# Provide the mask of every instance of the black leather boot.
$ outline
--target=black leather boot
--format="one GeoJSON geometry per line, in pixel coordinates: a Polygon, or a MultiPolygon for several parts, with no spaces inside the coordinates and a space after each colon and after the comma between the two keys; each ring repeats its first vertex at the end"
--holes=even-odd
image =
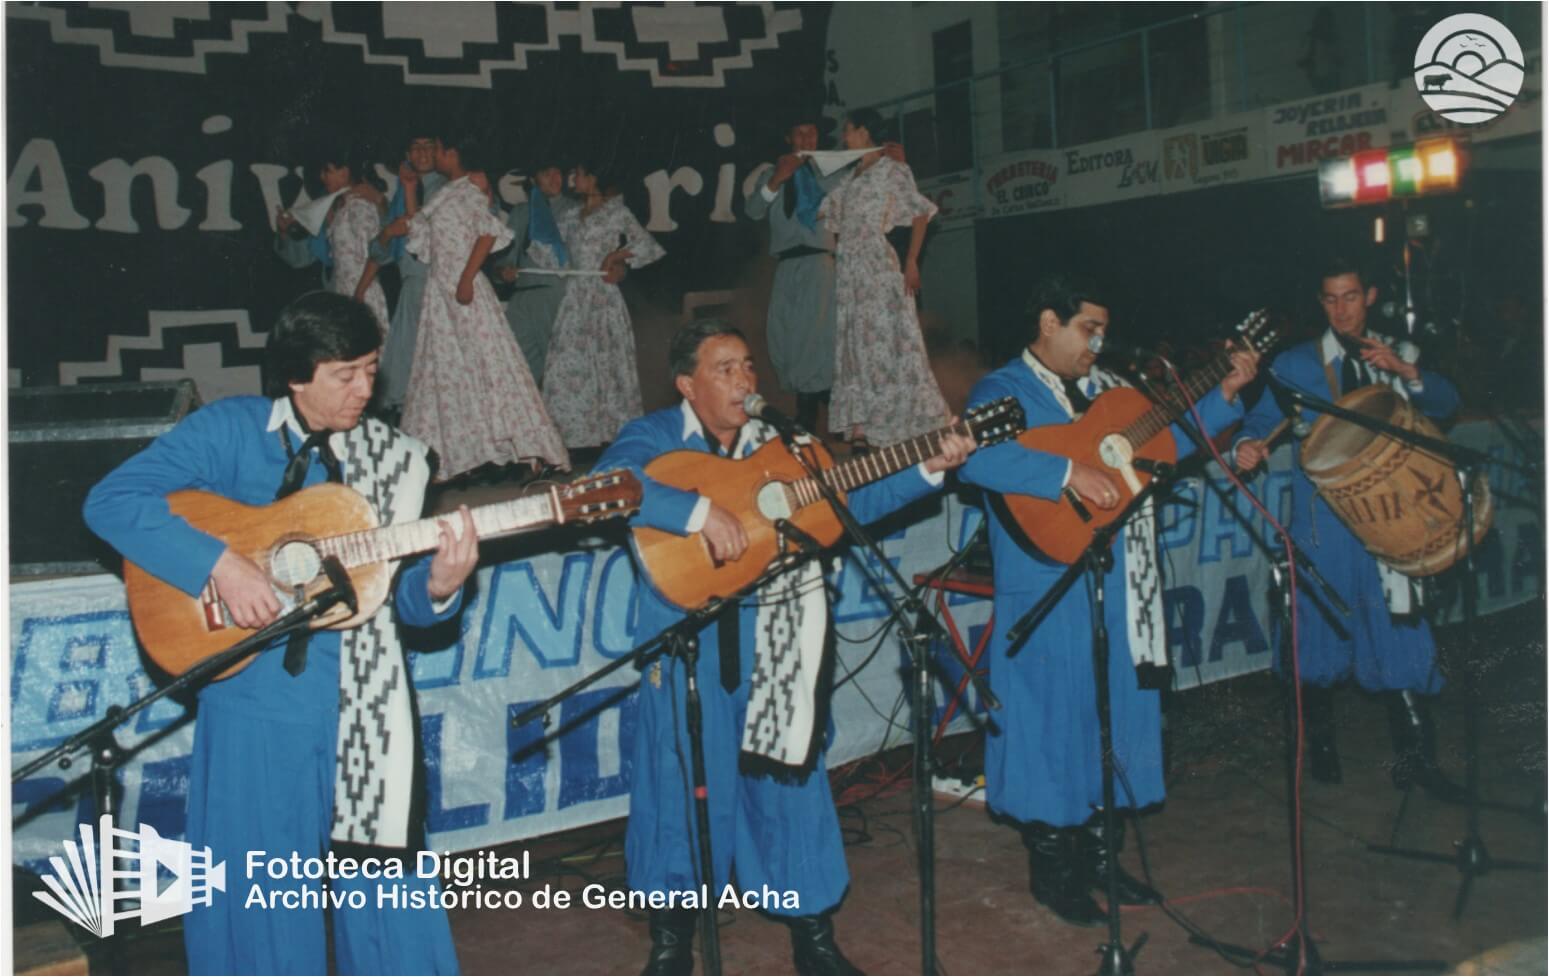
{"type": "MultiPolygon", "coordinates": [[[[1109,846],[1104,844],[1104,823],[1100,811],[1083,827],[1082,840],[1087,860],[1090,888],[1106,895],[1109,846]]],[[[1157,890],[1130,875],[1119,864],[1117,872],[1117,887],[1120,905],[1136,906],[1160,904],[1164,899],[1157,890]]],[[[1125,822],[1122,816],[1117,818],[1111,851],[1115,859],[1123,849],[1125,834],[1125,822]]]]}
{"type": "Polygon", "coordinates": [[[791,931],[794,969],[798,975],[857,975],[863,973],[845,957],[836,944],[831,912],[817,915],[784,918],[791,931]]]}
{"type": "Polygon", "coordinates": [[[1342,784],[1342,768],[1335,741],[1334,716],[1334,688],[1302,687],[1303,714],[1307,769],[1313,779],[1326,784],[1342,784]]]}
{"type": "Polygon", "coordinates": [[[651,951],[642,973],[646,975],[687,975],[692,973],[694,965],[692,945],[698,917],[697,911],[686,909],[667,909],[650,911],[649,929],[651,940],[651,951]]]}
{"type": "Polygon", "coordinates": [[[1083,927],[1099,926],[1107,921],[1106,915],[1091,896],[1085,855],[1081,848],[1081,828],[1055,828],[1046,824],[1031,823],[1022,825],[1023,840],[1028,849],[1031,880],[1031,892],[1036,901],[1045,906],[1066,922],[1083,927]]]}
{"type": "Polygon", "coordinates": [[[1443,774],[1437,765],[1435,747],[1435,732],[1427,698],[1410,691],[1388,693],[1387,702],[1396,758],[1391,773],[1394,786],[1402,791],[1418,785],[1435,799],[1451,803],[1460,803],[1466,800],[1466,791],[1443,774]]]}

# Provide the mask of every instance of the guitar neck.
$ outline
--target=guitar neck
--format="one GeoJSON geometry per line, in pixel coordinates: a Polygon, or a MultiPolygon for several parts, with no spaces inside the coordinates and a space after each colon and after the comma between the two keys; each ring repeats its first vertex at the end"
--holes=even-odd
{"type": "MultiPolygon", "coordinates": [[[[456,517],[454,513],[449,516],[428,518],[329,537],[318,541],[318,549],[323,556],[337,556],[347,568],[394,560],[434,550],[439,546],[439,525],[441,519],[456,517]]],[[[555,524],[563,521],[556,489],[477,507],[470,510],[476,536],[480,539],[489,539],[555,524]]]]}
{"type": "Polygon", "coordinates": [[[1229,356],[1222,354],[1209,364],[1185,378],[1182,391],[1169,387],[1160,391],[1161,401],[1136,420],[1121,433],[1132,445],[1139,446],[1145,444],[1183,414],[1194,402],[1219,383],[1232,369],[1229,356]]]}
{"type": "MultiPolygon", "coordinates": [[[[836,465],[822,473],[825,482],[834,489],[847,492],[928,460],[940,453],[942,441],[949,434],[974,435],[968,421],[960,422],[905,441],[878,449],[836,465]]],[[[809,477],[791,484],[799,505],[813,504],[821,498],[821,492],[809,477]]]]}

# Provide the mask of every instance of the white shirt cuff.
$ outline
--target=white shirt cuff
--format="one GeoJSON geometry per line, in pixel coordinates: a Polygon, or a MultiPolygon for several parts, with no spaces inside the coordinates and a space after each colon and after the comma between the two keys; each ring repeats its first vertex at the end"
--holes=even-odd
{"type": "Polygon", "coordinates": [[[691,513],[685,528],[685,534],[690,534],[700,532],[706,524],[711,505],[711,498],[702,495],[699,499],[691,513]]]}
{"type": "Polygon", "coordinates": [[[1423,380],[1418,374],[1415,380],[1405,382],[1407,390],[1413,393],[1418,393],[1423,392],[1424,388],[1423,380]]]}
{"type": "Polygon", "coordinates": [[[434,613],[439,616],[447,612],[459,598],[461,590],[460,589],[442,600],[431,600],[431,607],[434,613]]]}
{"type": "Polygon", "coordinates": [[[1073,470],[1074,461],[1068,461],[1066,470],[1061,483],[1061,491],[1068,487],[1073,470]]]}
{"type": "Polygon", "coordinates": [[[760,185],[760,193],[764,200],[771,203],[777,199],[778,195],[778,191],[769,189],[766,181],[760,185]]]}
{"type": "Polygon", "coordinates": [[[925,463],[921,462],[917,467],[917,469],[922,478],[932,487],[939,487],[944,483],[945,477],[945,471],[932,472],[928,471],[925,463]]]}

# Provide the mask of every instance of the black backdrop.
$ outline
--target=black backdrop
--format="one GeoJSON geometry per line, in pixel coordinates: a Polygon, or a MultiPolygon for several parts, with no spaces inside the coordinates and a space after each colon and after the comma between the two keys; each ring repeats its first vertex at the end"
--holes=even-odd
{"type": "MultiPolygon", "coordinates": [[[[271,218],[255,167],[300,166],[319,131],[342,131],[378,148],[377,159],[395,169],[408,128],[451,119],[488,129],[499,170],[522,167],[542,151],[597,155],[622,172],[627,200],[643,222],[653,212],[646,175],[692,169],[703,184],[697,195],[674,191],[666,215],[677,227],[655,232],[670,256],[629,283],[635,294],[675,307],[686,291],[724,288],[759,248],[755,227],[712,218],[720,181],[732,182],[734,198],[751,168],[775,155],[779,111],[794,100],[820,98],[827,5],[724,4],[597,6],[574,4],[211,4],[204,18],[149,4],[133,12],[76,5],[7,5],[9,365],[30,385],[58,383],[60,362],[91,363],[86,379],[139,379],[142,369],[183,367],[188,344],[220,344],[222,369],[258,363],[262,332],[286,300],[318,283],[316,270],[292,271],[271,254],[271,218]],[[162,227],[150,175],[133,178],[128,215],[111,212],[124,165],[161,166],[177,179],[172,211],[162,227]],[[251,328],[245,343],[237,322],[245,314],[251,328]]],[[[293,172],[277,182],[281,202],[293,202],[303,182],[293,172]]]]}

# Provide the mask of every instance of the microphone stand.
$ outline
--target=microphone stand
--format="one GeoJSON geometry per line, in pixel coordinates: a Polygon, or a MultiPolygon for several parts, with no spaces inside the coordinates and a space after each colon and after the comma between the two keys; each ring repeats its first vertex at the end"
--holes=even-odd
{"type": "MultiPolygon", "coordinates": [[[[621,657],[586,676],[561,691],[515,715],[510,722],[513,729],[541,719],[545,730],[550,726],[549,711],[617,670],[632,665],[641,670],[663,655],[677,658],[683,663],[685,678],[685,721],[690,745],[691,795],[694,810],[699,872],[707,891],[714,886],[714,862],[710,828],[709,789],[705,764],[701,693],[697,675],[699,652],[699,633],[728,606],[820,552],[813,540],[806,534],[780,520],[776,523],[783,537],[795,543],[797,548],[778,557],[759,579],[738,594],[727,598],[714,598],[621,657]]],[[[703,907],[700,918],[703,972],[708,975],[722,973],[717,911],[713,899],[703,907]]],[[[548,739],[562,731],[543,736],[548,739]]]]}
{"type": "MultiPolygon", "coordinates": [[[[1462,529],[1457,544],[1464,551],[1463,625],[1466,636],[1476,631],[1478,582],[1474,536],[1475,516],[1473,494],[1475,474],[1492,462],[1534,476],[1531,467],[1493,458],[1475,449],[1404,429],[1367,415],[1341,407],[1291,387],[1270,373],[1266,380],[1292,403],[1360,426],[1375,433],[1392,438],[1454,465],[1462,490],[1462,529]]],[[[1545,865],[1522,861],[1498,861],[1491,858],[1481,836],[1479,821],[1479,731],[1476,677],[1472,668],[1464,668],[1464,727],[1466,766],[1466,833],[1451,855],[1388,845],[1368,845],[1368,850],[1379,854],[1456,866],[1462,877],[1452,914],[1460,919],[1475,879],[1493,870],[1512,871],[1545,871],[1545,865]]]]}
{"type": "MultiPolygon", "coordinates": [[[[913,672],[911,690],[913,754],[913,779],[912,802],[917,843],[917,869],[920,887],[921,974],[937,974],[935,919],[933,756],[931,750],[931,682],[933,662],[928,649],[932,639],[944,639],[950,645],[948,633],[864,529],[824,476],[820,459],[810,458],[795,437],[782,432],[781,436],[793,456],[801,463],[852,541],[870,553],[884,570],[880,573],[862,561],[858,561],[876,591],[888,605],[892,616],[901,622],[900,637],[908,651],[913,672]],[[888,590],[883,575],[890,576],[902,597],[888,590]]],[[[981,675],[965,663],[965,668],[986,707],[998,711],[1000,704],[981,675]]]]}
{"type": "MultiPolygon", "coordinates": [[[[1290,973],[1389,972],[1396,969],[1426,971],[1444,969],[1440,960],[1323,960],[1309,930],[1304,859],[1299,856],[1303,846],[1297,807],[1302,716],[1297,704],[1297,689],[1287,689],[1290,727],[1286,746],[1289,840],[1293,904],[1298,912],[1293,933],[1264,953],[1242,945],[1211,941],[1195,934],[1190,937],[1191,944],[1211,947],[1229,957],[1237,956],[1255,966],[1263,962],[1290,973]]],[[[1270,559],[1274,598],[1270,601],[1279,621],[1279,652],[1282,663],[1290,660],[1290,628],[1295,611],[1289,581],[1292,560],[1298,572],[1313,580],[1319,592],[1309,594],[1334,631],[1348,639],[1350,634],[1339,618],[1351,617],[1351,609],[1318,570],[1315,562],[1287,535],[1280,539],[1282,548],[1274,548],[1262,539],[1236,507],[1229,504],[1225,507],[1245,523],[1250,537],[1270,559]]],[[[1177,427],[1193,442],[1201,458],[1213,457],[1205,437],[1186,412],[1180,414],[1177,427]]],[[[1296,429],[1301,423],[1300,414],[1277,395],[1276,399],[1293,431],[1293,436],[1301,436],[1296,429]]],[[[1160,396],[1138,369],[1134,374],[1154,400],[1160,396]]],[[[1230,499],[1207,475],[1201,479],[1226,503],[1230,499]]],[[[1239,488],[1252,497],[1245,484],[1239,488]]]]}
{"type": "Polygon", "coordinates": [[[1105,576],[1114,564],[1110,546],[1126,524],[1159,489],[1176,475],[1172,465],[1154,464],[1153,479],[1137,493],[1116,520],[1094,530],[1092,542],[1035,605],[1026,612],[1007,632],[1007,659],[1017,656],[1030,634],[1054,608],[1083,573],[1090,573],[1092,590],[1091,611],[1093,635],[1092,658],[1095,679],[1101,753],[1103,837],[1107,862],[1106,884],[1108,939],[1099,949],[1102,959],[1098,974],[1133,974],[1133,953],[1123,943],[1119,907],[1117,858],[1112,846],[1117,824],[1115,802],[1108,634],[1105,615],[1105,576]]]}
{"type": "MultiPolygon", "coordinates": [[[[128,720],[163,699],[190,689],[204,688],[232,666],[260,652],[281,636],[309,625],[341,602],[347,605],[353,614],[359,609],[354,589],[338,558],[331,555],[323,560],[330,586],[228,648],[202,660],[159,689],[124,706],[110,705],[102,718],[11,773],[12,785],[55,763],[64,771],[73,767],[77,752],[89,751],[91,787],[96,819],[106,814],[117,816],[119,795],[116,770],[133,754],[116,740],[115,730],[128,720]]],[[[110,961],[117,961],[120,951],[119,934],[108,937],[110,961]]]]}

